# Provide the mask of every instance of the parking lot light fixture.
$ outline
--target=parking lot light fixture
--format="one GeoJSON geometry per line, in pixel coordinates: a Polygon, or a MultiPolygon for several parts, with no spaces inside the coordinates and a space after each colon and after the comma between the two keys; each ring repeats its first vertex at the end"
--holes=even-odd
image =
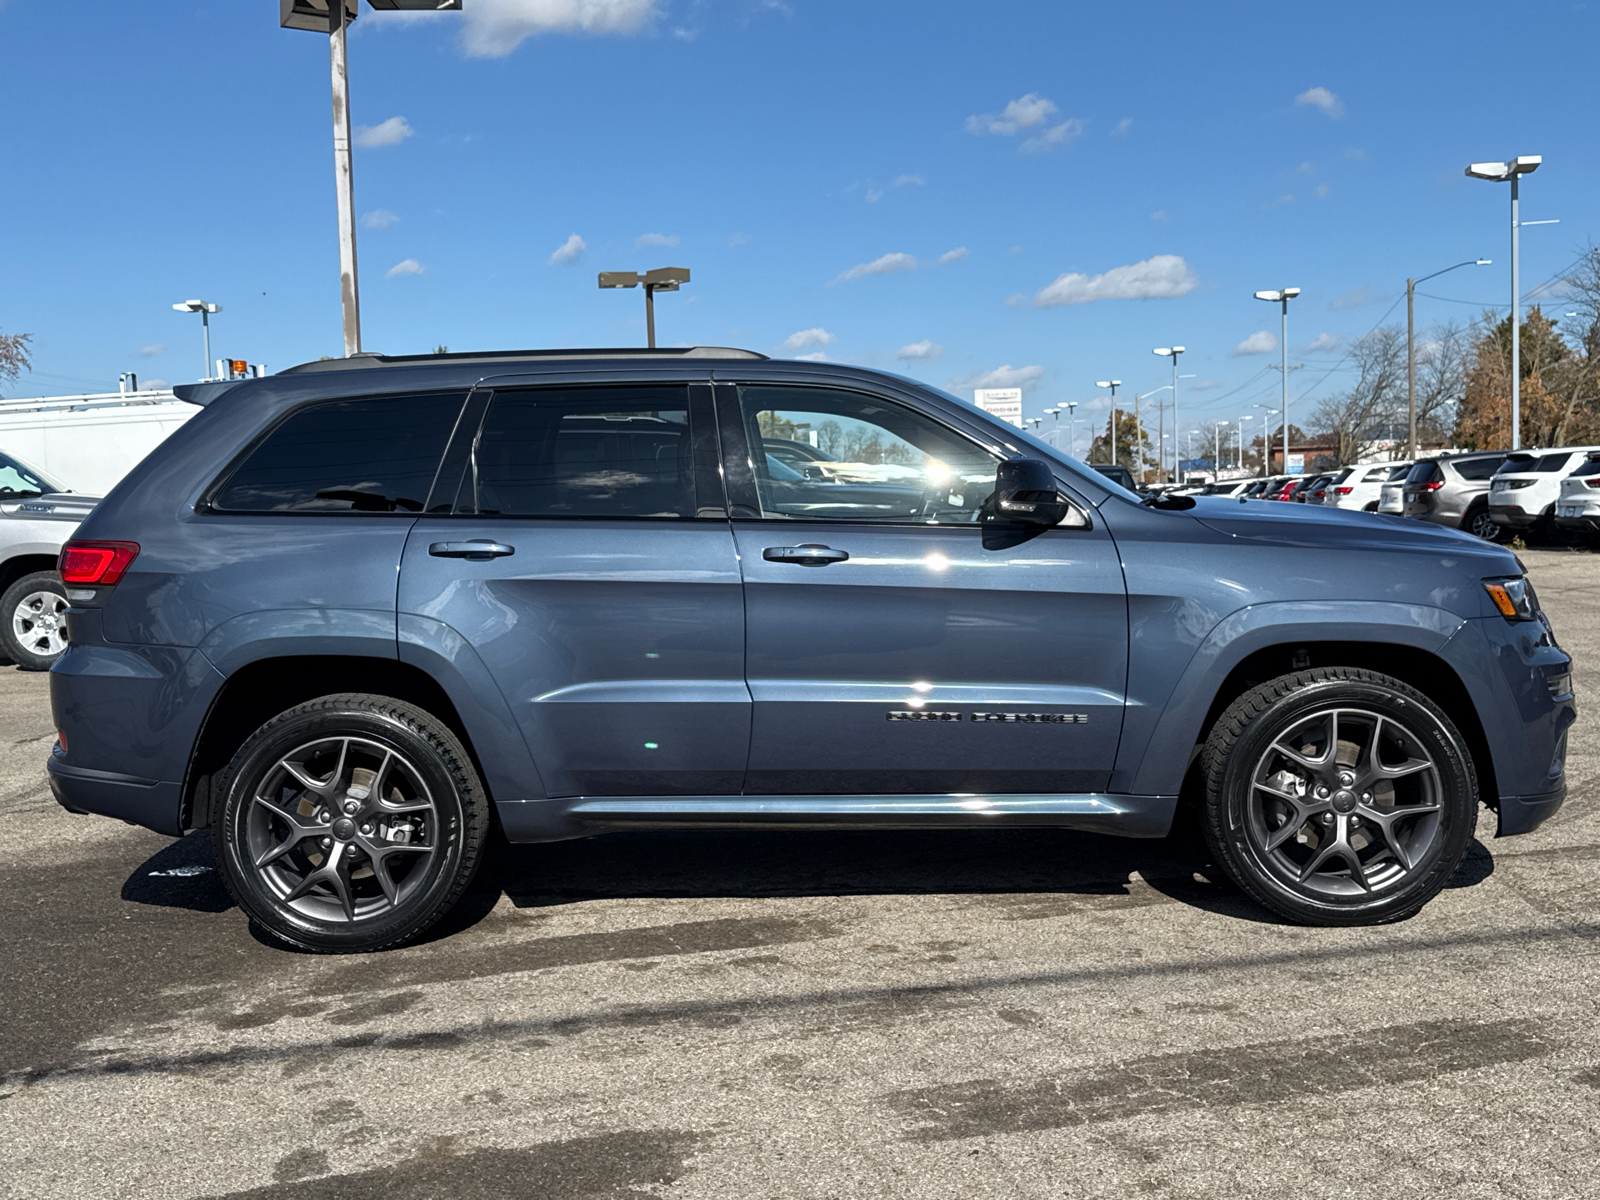
{"type": "Polygon", "coordinates": [[[1281,304],[1281,329],[1280,338],[1282,385],[1281,401],[1283,417],[1284,451],[1284,469],[1288,472],[1289,437],[1287,412],[1289,407],[1287,386],[1289,375],[1289,366],[1287,360],[1287,314],[1289,301],[1299,295],[1301,289],[1296,287],[1274,290],[1258,291],[1254,293],[1256,299],[1281,304]]]}
{"type": "Polygon", "coordinates": [[[602,289],[627,289],[642,285],[644,289],[647,324],[647,344],[649,348],[656,348],[654,309],[653,302],[655,292],[673,292],[679,290],[682,284],[692,281],[689,268],[667,267],[654,269],[642,274],[628,271],[600,272],[598,286],[602,289]]]}
{"type": "MultiPolygon", "coordinates": [[[[344,356],[361,353],[361,335],[356,246],[347,49],[347,28],[359,15],[358,0],[280,0],[280,27],[322,33],[329,35],[334,136],[336,192],[339,237],[344,356]]],[[[367,0],[372,9],[395,11],[460,11],[462,0],[367,0]]]]}
{"type": "Polygon", "coordinates": [[[1245,437],[1245,432],[1244,423],[1250,420],[1255,419],[1253,415],[1241,415],[1239,423],[1239,438],[1237,462],[1237,468],[1242,470],[1243,466],[1243,449],[1245,437]]]}
{"type": "Polygon", "coordinates": [[[221,305],[197,299],[193,299],[173,304],[173,309],[182,312],[200,313],[202,320],[204,356],[204,367],[201,378],[203,380],[211,378],[211,358],[209,332],[209,316],[221,312],[221,305]]]}
{"type": "Polygon", "coordinates": [[[1510,184],[1510,213],[1511,369],[1511,450],[1521,449],[1520,422],[1520,331],[1519,258],[1519,180],[1522,175],[1532,173],[1542,164],[1542,156],[1527,155],[1500,162],[1472,163],[1464,171],[1470,177],[1510,184]]]}
{"type": "MultiPolygon", "coordinates": [[[[1264,428],[1263,438],[1262,473],[1264,478],[1272,473],[1268,470],[1270,462],[1270,425],[1264,428]]],[[[1282,410],[1257,403],[1256,407],[1263,410],[1268,416],[1279,415],[1282,410]]],[[[1287,450],[1285,450],[1284,473],[1287,473],[1287,450]]],[[[1285,433],[1285,447],[1287,447],[1287,433],[1285,433]]],[[[1285,430],[1288,425],[1285,420],[1285,430]]]]}
{"type": "Polygon", "coordinates": [[[1115,465],[1117,461],[1116,450],[1116,411],[1115,400],[1116,388],[1121,385],[1121,380],[1103,380],[1096,383],[1097,387],[1106,388],[1110,390],[1112,402],[1111,413],[1110,460],[1111,464],[1115,465]]]}
{"type": "MultiPolygon", "coordinates": [[[[1170,358],[1172,367],[1172,390],[1173,426],[1175,432],[1179,417],[1178,408],[1178,388],[1177,390],[1179,356],[1187,350],[1185,346],[1159,347],[1153,350],[1154,354],[1170,358]]],[[[1182,484],[1181,464],[1174,458],[1174,479],[1176,483],[1182,484]]],[[[1174,452],[1176,456],[1177,443],[1174,438],[1174,452]]]]}
{"type": "Polygon", "coordinates": [[[1415,459],[1417,444],[1415,388],[1415,360],[1414,307],[1415,285],[1467,265],[1491,265],[1491,260],[1485,257],[1461,262],[1419,278],[1407,278],[1407,367],[1408,425],[1407,458],[1415,459]]]}

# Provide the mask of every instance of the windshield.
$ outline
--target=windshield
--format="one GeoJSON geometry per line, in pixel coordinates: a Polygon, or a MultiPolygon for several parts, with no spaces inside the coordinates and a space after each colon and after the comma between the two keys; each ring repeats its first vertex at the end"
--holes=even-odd
{"type": "Polygon", "coordinates": [[[0,500],[4,500],[35,497],[48,492],[59,492],[68,490],[41,472],[37,471],[4,454],[0,454],[0,500]]]}

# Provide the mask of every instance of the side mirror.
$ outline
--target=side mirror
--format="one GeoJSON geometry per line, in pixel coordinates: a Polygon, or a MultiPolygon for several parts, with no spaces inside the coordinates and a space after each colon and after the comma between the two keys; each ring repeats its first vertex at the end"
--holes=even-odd
{"type": "Polygon", "coordinates": [[[997,468],[995,491],[995,512],[996,518],[1036,526],[1056,526],[1075,511],[1069,500],[1057,490],[1054,473],[1046,461],[1034,459],[1003,461],[997,468]]]}

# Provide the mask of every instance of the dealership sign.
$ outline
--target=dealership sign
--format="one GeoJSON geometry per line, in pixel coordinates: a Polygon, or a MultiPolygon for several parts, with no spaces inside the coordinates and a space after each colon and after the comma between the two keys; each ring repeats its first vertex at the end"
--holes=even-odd
{"type": "Polygon", "coordinates": [[[976,406],[999,419],[1023,428],[1022,411],[1022,392],[1020,388],[984,388],[975,390],[974,394],[976,406]]]}

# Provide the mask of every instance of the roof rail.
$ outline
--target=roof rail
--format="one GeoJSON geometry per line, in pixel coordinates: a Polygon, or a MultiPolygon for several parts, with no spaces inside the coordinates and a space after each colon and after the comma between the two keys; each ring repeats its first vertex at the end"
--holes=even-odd
{"type": "Polygon", "coordinates": [[[545,361],[632,358],[675,359],[765,359],[769,356],[752,351],[725,347],[698,346],[694,347],[554,349],[439,353],[408,355],[388,355],[365,352],[342,358],[327,358],[300,364],[285,369],[278,374],[321,372],[414,365],[501,364],[523,361],[545,361]]]}

